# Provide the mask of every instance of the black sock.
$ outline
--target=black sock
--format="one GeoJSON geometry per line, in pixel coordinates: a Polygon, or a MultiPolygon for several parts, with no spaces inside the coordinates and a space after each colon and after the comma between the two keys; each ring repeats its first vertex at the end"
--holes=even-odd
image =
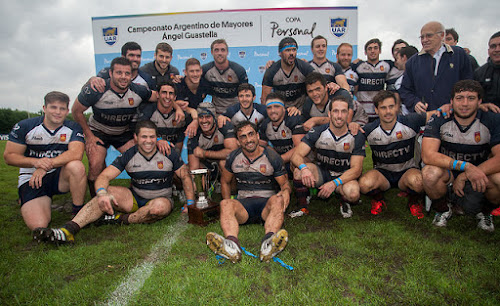
{"type": "Polygon", "coordinates": [[[239,241],[237,237],[233,236],[229,235],[231,236],[227,236],[226,239],[230,240],[236,243],[239,248],[241,249],[241,247],[239,241]]]}
{"type": "Polygon", "coordinates": [[[128,219],[130,214],[121,214],[118,219],[118,220],[122,222],[121,223],[125,225],[129,225],[129,223],[128,219]]]}
{"type": "Polygon", "coordinates": [[[306,208],[308,205],[307,200],[307,196],[309,196],[309,189],[305,186],[303,185],[301,180],[293,180],[293,184],[295,189],[295,193],[297,200],[297,206],[301,208],[306,208]]]}
{"type": "Polygon", "coordinates": [[[89,191],[91,198],[94,198],[96,195],[95,185],[95,181],[93,181],[89,179],[87,181],[89,189],[89,191]]]}
{"type": "Polygon", "coordinates": [[[68,221],[67,223],[63,225],[63,228],[67,229],[72,235],[76,235],[80,230],[81,229],[79,225],[73,221],[68,221]]]}
{"type": "Polygon", "coordinates": [[[84,206],[83,204],[78,206],[73,203],[72,206],[72,214],[74,215],[78,214],[78,213],[82,208],[84,206]]]}
{"type": "Polygon", "coordinates": [[[367,193],[368,196],[372,197],[375,201],[379,201],[384,200],[384,192],[377,188],[367,193]]]}
{"type": "Polygon", "coordinates": [[[261,242],[261,243],[268,239],[269,238],[275,233],[273,232],[270,232],[266,233],[261,242]]]}

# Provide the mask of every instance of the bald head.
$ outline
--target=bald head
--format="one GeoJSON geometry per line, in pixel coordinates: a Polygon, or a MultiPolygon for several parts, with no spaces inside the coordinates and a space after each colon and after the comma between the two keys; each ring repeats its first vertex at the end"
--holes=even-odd
{"type": "Polygon", "coordinates": [[[432,21],[427,23],[422,27],[421,31],[421,35],[420,37],[422,46],[424,51],[433,55],[437,52],[442,45],[445,33],[445,29],[443,25],[439,22],[435,21],[432,21]]]}

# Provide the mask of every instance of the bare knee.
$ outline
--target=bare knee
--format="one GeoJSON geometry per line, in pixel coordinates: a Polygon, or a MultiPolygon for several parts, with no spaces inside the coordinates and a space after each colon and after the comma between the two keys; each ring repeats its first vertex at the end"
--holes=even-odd
{"type": "Polygon", "coordinates": [[[170,204],[166,202],[162,202],[155,205],[150,209],[150,214],[161,218],[166,216],[170,213],[172,209],[170,204]]]}
{"type": "Polygon", "coordinates": [[[422,174],[423,184],[425,186],[431,187],[435,185],[443,175],[444,173],[444,169],[434,166],[430,166],[426,165],[422,170],[422,174]]]}
{"type": "Polygon", "coordinates": [[[422,174],[420,173],[416,173],[411,175],[407,178],[407,187],[412,190],[418,193],[422,192],[423,190],[423,183],[422,174]]]}
{"type": "Polygon", "coordinates": [[[375,185],[375,180],[371,177],[367,175],[363,175],[359,180],[359,188],[361,192],[361,193],[365,194],[373,190],[375,185]]]}
{"type": "Polygon", "coordinates": [[[224,199],[226,200],[222,200],[220,203],[221,214],[234,214],[235,210],[234,205],[234,201],[236,200],[230,199],[224,199]]]}
{"type": "Polygon", "coordinates": [[[356,202],[359,200],[360,196],[360,188],[357,182],[353,181],[351,181],[343,186],[343,195],[348,202],[356,202]]]}
{"type": "Polygon", "coordinates": [[[269,207],[270,211],[275,212],[284,213],[284,201],[282,197],[280,196],[273,195],[268,201],[268,202],[266,205],[269,207]]]}
{"type": "Polygon", "coordinates": [[[85,167],[82,162],[78,160],[75,160],[68,163],[64,166],[65,171],[67,171],[69,175],[71,175],[77,177],[83,177],[87,174],[85,174],[86,170],[85,167]]]}

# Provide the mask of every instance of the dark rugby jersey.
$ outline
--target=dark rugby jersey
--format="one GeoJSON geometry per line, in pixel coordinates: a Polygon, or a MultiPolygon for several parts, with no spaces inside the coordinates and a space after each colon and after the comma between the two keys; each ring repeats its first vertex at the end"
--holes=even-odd
{"type": "Polygon", "coordinates": [[[253,103],[253,110],[251,116],[247,117],[241,110],[241,105],[238,103],[228,108],[224,115],[231,119],[231,123],[235,126],[239,123],[245,121],[250,121],[258,126],[267,117],[267,113],[266,106],[257,103],[253,103]]]}
{"type": "MultiPolygon", "coordinates": [[[[389,72],[386,79],[386,84],[387,88],[385,89],[395,92],[397,92],[396,83],[399,78],[404,74],[404,70],[400,70],[395,66],[393,66],[389,72]]],[[[393,64],[395,63],[393,62],[392,62],[393,64]]]]}
{"type": "Polygon", "coordinates": [[[118,156],[113,162],[112,165],[121,171],[125,170],[131,178],[131,189],[133,193],[145,199],[150,200],[160,197],[172,198],[172,180],[174,172],[180,168],[183,164],[178,153],[174,150],[167,156],[158,151],[149,159],[148,159],[140,153],[136,145],[128,150],[122,155],[118,156]]]}
{"type": "Polygon", "coordinates": [[[388,132],[382,129],[379,118],[364,127],[366,138],[372,151],[372,157],[374,168],[387,170],[393,172],[401,172],[417,166],[414,158],[415,152],[415,139],[419,132],[421,127],[425,125],[427,115],[423,114],[412,113],[406,116],[398,116],[397,121],[392,130],[388,132]]]}
{"type": "Polygon", "coordinates": [[[336,83],[335,78],[338,75],[344,75],[344,74],[340,65],[329,60],[326,61],[320,65],[318,65],[312,60],[308,63],[313,67],[314,71],[321,73],[324,76],[328,83],[332,82],[336,83]]]}
{"type": "Polygon", "coordinates": [[[424,136],[442,140],[441,141],[439,152],[454,159],[469,162],[477,166],[488,159],[492,147],[500,143],[500,114],[478,110],[476,118],[469,127],[463,127],[455,120],[453,115],[447,119],[440,117],[433,116],[428,122],[425,129],[424,136]]]}
{"type": "Polygon", "coordinates": [[[308,74],[314,71],[311,65],[301,60],[296,60],[295,65],[288,76],[281,67],[281,60],[276,62],[267,69],[264,75],[262,85],[272,87],[274,91],[280,94],[284,97],[286,107],[294,106],[300,109],[302,109],[306,95],[305,83],[305,79],[308,74]]]}
{"type": "Polygon", "coordinates": [[[186,83],[185,76],[180,83],[175,84],[177,90],[177,94],[176,96],[177,100],[189,101],[189,107],[196,109],[200,103],[204,100],[207,94],[208,89],[205,80],[201,79],[198,87],[196,93],[193,93],[188,87],[186,83]]]}
{"type": "Polygon", "coordinates": [[[229,106],[233,105],[238,103],[237,90],[240,84],[244,83],[248,83],[248,78],[245,69],[240,65],[234,62],[230,61],[227,69],[221,71],[216,67],[213,61],[202,66],[203,73],[202,77],[206,80],[208,88],[208,92],[212,97],[212,102],[216,107],[216,113],[223,114],[229,106]]]}
{"type": "Polygon", "coordinates": [[[190,116],[186,114],[186,119],[179,122],[175,120],[176,113],[175,109],[172,108],[171,112],[167,114],[163,114],[158,110],[157,103],[144,103],[140,108],[139,121],[144,120],[151,120],[157,126],[158,132],[158,136],[165,140],[169,141],[175,144],[184,141],[184,133],[188,125],[192,120],[190,116]]]}
{"type": "Polygon", "coordinates": [[[217,126],[217,122],[215,122],[216,127],[215,131],[212,135],[208,137],[202,134],[201,128],[199,128],[195,137],[189,139],[187,144],[188,150],[188,154],[193,154],[195,148],[199,147],[204,150],[219,151],[224,149],[224,140],[230,138],[235,138],[234,126],[228,121],[220,130],[217,126]]]}
{"type": "MultiPolygon", "coordinates": [[[[35,158],[54,158],[68,150],[68,143],[75,141],[84,142],[84,137],[82,129],[78,123],[67,120],[64,121],[62,126],[53,131],[48,130],[43,123],[44,116],[22,120],[13,127],[9,135],[9,141],[27,146],[23,156],[35,158]]],[[[19,172],[18,187],[30,180],[32,175],[36,169],[34,168],[20,168],[19,172]]],[[[51,169],[48,173],[55,171],[55,169],[51,169]]]]}
{"type": "Polygon", "coordinates": [[[246,198],[255,197],[269,198],[281,189],[275,179],[275,178],[286,174],[282,159],[278,154],[271,149],[265,148],[262,155],[257,158],[252,162],[244,155],[242,149],[240,148],[234,151],[227,157],[225,166],[228,171],[234,174],[237,183],[238,195],[238,199],[242,199],[246,198]]]}
{"type": "Polygon", "coordinates": [[[362,105],[369,117],[377,117],[374,109],[373,100],[374,96],[381,90],[385,88],[387,76],[392,67],[392,62],[388,61],[379,61],[375,66],[365,61],[361,61],[358,63],[352,65],[352,70],[357,73],[358,79],[357,84],[358,86],[357,99],[362,105]]]}
{"type": "MultiPolygon", "coordinates": [[[[137,76],[133,79],[130,81],[133,83],[144,86],[151,90],[156,90],[156,83],[154,82],[149,74],[140,70],[139,69],[137,76]]],[[[97,75],[97,77],[99,77],[105,80],[106,80],[110,79],[109,70],[110,72],[110,67],[106,67],[101,70],[97,75]]]]}
{"type": "Polygon", "coordinates": [[[359,79],[359,77],[356,72],[353,71],[351,66],[344,72],[345,75],[350,88],[350,92],[354,95],[354,91],[355,87],[356,86],[359,79]]]}
{"type": "Polygon", "coordinates": [[[173,78],[177,75],[179,75],[179,72],[177,68],[171,65],[169,65],[167,71],[163,74],[160,73],[157,69],[153,60],[153,62],[148,63],[140,67],[139,70],[140,71],[144,72],[151,76],[154,86],[150,89],[154,90],[158,89],[156,88],[157,84],[158,84],[173,80],[173,78]]]}
{"type": "Polygon", "coordinates": [[[303,116],[289,116],[285,112],[285,117],[281,123],[278,127],[274,127],[270,119],[266,118],[262,123],[259,130],[260,139],[266,141],[270,141],[273,147],[279,154],[283,154],[292,149],[294,146],[292,138],[293,135],[305,134],[305,132],[302,125],[304,121],[303,116]]]}
{"type": "Polygon", "coordinates": [[[129,125],[137,116],[137,109],[141,102],[150,100],[152,92],[143,86],[131,83],[127,91],[120,95],[110,88],[110,80],[106,80],[106,84],[105,91],[102,93],[92,90],[88,84],[83,87],[78,97],[79,102],[86,107],[92,107],[93,113],[89,119],[88,124],[91,130],[98,131],[108,135],[120,135],[129,130],[129,125]]]}
{"type": "Polygon", "coordinates": [[[316,164],[320,167],[327,170],[331,173],[332,177],[336,177],[342,175],[346,170],[350,169],[350,159],[352,155],[365,156],[365,150],[364,146],[365,138],[363,134],[359,133],[355,136],[348,131],[345,135],[338,137],[337,138],[329,128],[329,124],[325,124],[312,129],[306,134],[302,140],[302,142],[306,143],[312,150],[316,149],[316,164]]]}

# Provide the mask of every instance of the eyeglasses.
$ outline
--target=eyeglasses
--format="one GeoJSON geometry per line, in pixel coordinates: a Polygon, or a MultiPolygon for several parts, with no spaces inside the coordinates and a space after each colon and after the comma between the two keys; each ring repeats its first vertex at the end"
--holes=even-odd
{"type": "Polygon", "coordinates": [[[431,33],[427,33],[420,36],[419,37],[421,40],[425,38],[428,39],[432,38],[434,35],[443,33],[443,31],[438,31],[440,32],[431,33]]]}

